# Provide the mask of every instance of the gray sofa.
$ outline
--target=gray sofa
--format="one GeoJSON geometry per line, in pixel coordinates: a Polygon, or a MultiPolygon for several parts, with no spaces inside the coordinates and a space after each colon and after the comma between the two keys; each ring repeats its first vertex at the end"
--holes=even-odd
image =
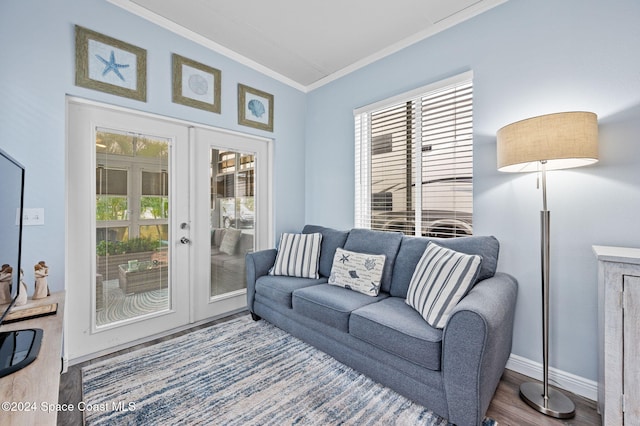
{"type": "Polygon", "coordinates": [[[246,254],[247,305],[255,321],[262,318],[327,353],[335,358],[458,425],[481,425],[510,354],[517,289],[517,281],[508,274],[495,272],[500,244],[494,237],[466,237],[454,239],[432,239],[442,246],[464,253],[482,255],[482,261],[477,282],[454,309],[444,329],[432,328],[405,300],[412,274],[430,239],[406,236],[396,233],[357,229],[343,231],[307,224],[302,233],[321,232],[322,239],[318,279],[267,275],[277,256],[275,248],[246,254]],[[380,293],[375,297],[327,284],[337,247],[352,251],[386,255],[380,293]]]}

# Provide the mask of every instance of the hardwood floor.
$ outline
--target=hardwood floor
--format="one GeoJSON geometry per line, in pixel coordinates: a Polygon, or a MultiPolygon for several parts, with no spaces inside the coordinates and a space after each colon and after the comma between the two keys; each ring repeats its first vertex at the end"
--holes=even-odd
{"type": "Polygon", "coordinates": [[[539,413],[519,398],[519,387],[521,383],[533,380],[528,377],[510,370],[505,370],[486,415],[497,421],[499,426],[507,425],[518,426],[527,426],[531,425],[542,426],[572,425],[583,426],[601,425],[601,416],[597,413],[595,402],[577,395],[562,391],[576,404],[576,416],[571,419],[561,420],[552,418],[539,413]]]}
{"type": "MultiPolygon", "coordinates": [[[[578,425],[583,426],[601,425],[601,417],[596,411],[596,403],[587,399],[565,392],[576,404],[576,415],[573,419],[559,420],[542,415],[525,404],[519,397],[519,387],[521,383],[532,379],[512,371],[506,369],[486,415],[497,421],[499,426],[534,426],[578,425]]],[[[237,314],[143,344],[108,355],[80,364],[69,367],[68,372],[62,375],[60,380],[59,403],[77,405],[82,399],[82,384],[81,370],[84,366],[148,346],[186,334],[197,329],[208,327],[244,315],[249,315],[245,312],[237,314]]],[[[58,412],[58,424],[62,426],[74,426],[83,424],[82,413],[77,410],[71,412],[58,412]]]]}

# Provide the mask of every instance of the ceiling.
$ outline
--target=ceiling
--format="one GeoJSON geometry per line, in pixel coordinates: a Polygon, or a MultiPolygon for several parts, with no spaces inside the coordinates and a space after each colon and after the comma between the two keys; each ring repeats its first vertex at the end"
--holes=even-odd
{"type": "Polygon", "coordinates": [[[505,2],[506,0],[329,0],[313,2],[298,0],[180,0],[109,0],[110,2],[234,59],[304,91],[312,89],[476,15],[505,2]]]}

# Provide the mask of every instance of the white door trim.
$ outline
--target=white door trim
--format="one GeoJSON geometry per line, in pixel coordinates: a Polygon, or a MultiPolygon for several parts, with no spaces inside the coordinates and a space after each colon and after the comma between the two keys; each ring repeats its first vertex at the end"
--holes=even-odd
{"type": "MultiPolygon", "coordinates": [[[[91,261],[92,254],[87,252],[84,260],[76,258],[72,260],[69,254],[71,249],[78,253],[77,245],[69,231],[73,228],[81,227],[81,233],[88,233],[92,240],[95,247],[95,224],[90,217],[80,223],[71,218],[69,209],[75,195],[69,191],[70,180],[78,178],[69,172],[69,144],[70,138],[77,137],[70,121],[71,109],[73,105],[81,107],[85,106],[134,115],[141,118],[161,121],[171,125],[183,126],[188,135],[187,142],[191,147],[192,143],[190,136],[192,128],[196,128],[214,131],[223,134],[239,136],[265,142],[267,146],[267,162],[272,168],[274,155],[273,140],[268,138],[191,122],[183,120],[112,105],[67,95],[65,103],[67,121],[66,126],[66,161],[65,186],[67,190],[65,194],[65,205],[67,209],[65,213],[65,257],[66,293],[67,305],[85,303],[89,305],[88,301],[78,300],[72,292],[74,288],[67,283],[74,280],[86,280],[88,276],[80,277],[74,273],[74,269],[79,262],[91,261]]],[[[266,227],[266,238],[256,243],[256,247],[269,247],[273,245],[274,238],[273,173],[270,172],[267,177],[266,194],[265,200],[268,213],[268,219],[266,227]]],[[[153,336],[169,334],[172,330],[188,328],[188,324],[196,321],[192,301],[188,301],[188,314],[183,325],[172,325],[171,329],[163,331],[149,330],[151,334],[136,339],[130,342],[113,342],[110,348],[96,350],[92,353],[108,353],[111,349],[117,350],[153,336]]],[[[86,359],[89,355],[75,356],[69,352],[69,341],[73,327],[78,334],[78,327],[71,324],[72,318],[66,314],[64,327],[65,333],[68,337],[63,344],[64,366],[81,358],[86,359]]],[[[83,164],[83,174],[95,173],[95,164],[83,164]]],[[[180,231],[178,224],[184,220],[176,216],[173,220],[173,228],[176,233],[180,231]]],[[[189,275],[194,269],[193,256],[189,256],[188,265],[189,275]]],[[[95,302],[95,286],[91,284],[90,297],[95,302]]],[[[83,324],[88,333],[95,332],[90,324],[83,324]]],[[[193,294],[193,284],[189,278],[188,293],[193,294]]],[[[91,323],[95,323],[95,312],[91,312],[91,323]]],[[[181,167],[189,167],[190,157],[181,167]]],[[[186,203],[190,208],[193,204],[193,200],[189,199],[186,203]]],[[[189,171],[189,180],[193,179],[193,171],[189,171]]],[[[175,308],[171,305],[170,312],[175,308]]],[[[95,276],[95,270],[91,273],[95,276]]],[[[91,310],[90,306],[85,308],[91,310]]]]}

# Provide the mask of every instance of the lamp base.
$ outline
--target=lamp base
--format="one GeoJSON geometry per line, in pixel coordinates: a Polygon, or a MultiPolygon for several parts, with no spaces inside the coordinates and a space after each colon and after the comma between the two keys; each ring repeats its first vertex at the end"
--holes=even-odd
{"type": "Polygon", "coordinates": [[[575,417],[575,405],[569,398],[559,391],[548,386],[548,397],[545,401],[544,394],[544,387],[542,383],[527,382],[520,385],[520,396],[529,406],[546,415],[556,418],[565,419],[575,417]]]}

